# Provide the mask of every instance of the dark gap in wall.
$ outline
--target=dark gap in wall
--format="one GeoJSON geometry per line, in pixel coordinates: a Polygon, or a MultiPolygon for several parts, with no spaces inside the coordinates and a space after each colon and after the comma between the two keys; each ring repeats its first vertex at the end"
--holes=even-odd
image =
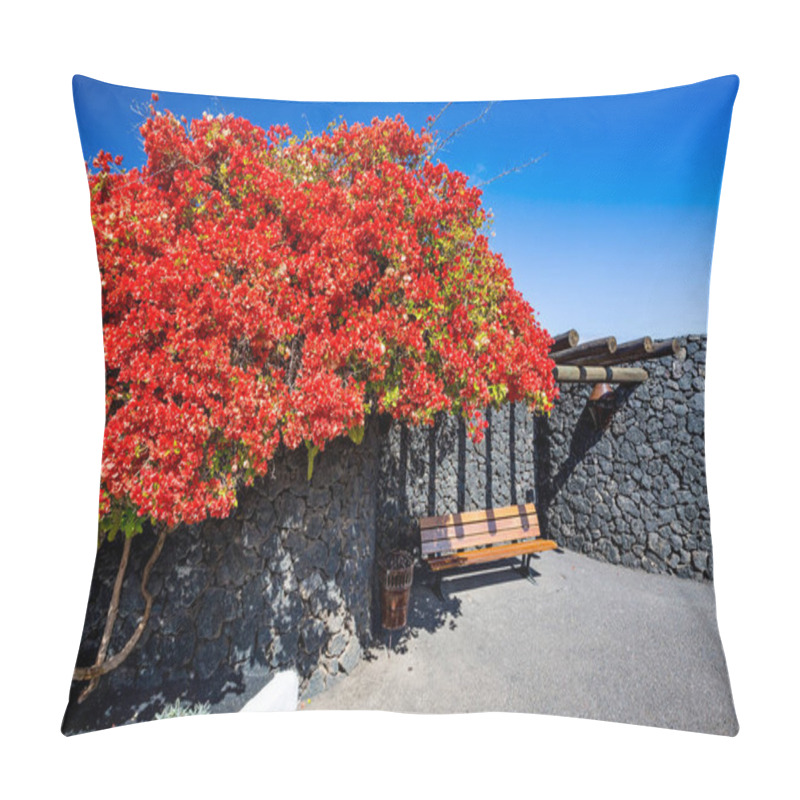
{"type": "Polygon", "coordinates": [[[485,461],[486,473],[485,502],[485,508],[490,509],[493,507],[492,460],[492,408],[487,408],[486,413],[486,417],[488,424],[485,434],[486,462],[485,461]]]}
{"type": "Polygon", "coordinates": [[[459,416],[457,422],[457,510],[459,513],[465,511],[466,475],[466,428],[464,418],[459,416]]]}
{"type": "Polygon", "coordinates": [[[433,516],[436,512],[436,503],[437,443],[438,433],[441,427],[442,419],[441,415],[437,415],[434,424],[428,431],[428,481],[427,504],[427,516],[433,516]]]}
{"type": "Polygon", "coordinates": [[[409,516],[408,492],[407,487],[408,459],[408,445],[409,433],[406,424],[400,425],[400,447],[398,471],[399,493],[399,520],[406,520],[409,516]]]}
{"type": "Polygon", "coordinates": [[[548,510],[553,494],[550,477],[551,473],[551,451],[549,429],[550,425],[548,417],[543,416],[537,416],[533,418],[534,440],[534,475],[535,497],[533,488],[526,491],[526,502],[536,502],[537,514],[542,535],[546,538],[551,538],[549,532],[548,510]]]}
{"type": "Polygon", "coordinates": [[[516,445],[516,403],[510,403],[508,408],[509,418],[509,462],[510,484],[510,504],[515,506],[518,502],[517,493],[516,445]]]}

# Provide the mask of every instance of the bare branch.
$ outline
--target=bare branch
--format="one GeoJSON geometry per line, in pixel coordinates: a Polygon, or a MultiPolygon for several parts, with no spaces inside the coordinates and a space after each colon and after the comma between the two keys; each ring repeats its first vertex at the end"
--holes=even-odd
{"type": "Polygon", "coordinates": [[[474,184],[475,188],[480,188],[490,184],[495,181],[510,174],[519,172],[526,168],[534,165],[544,158],[547,154],[546,152],[523,163],[507,169],[491,178],[474,184]]]}
{"type": "MultiPolygon", "coordinates": [[[[479,115],[472,119],[467,121],[452,131],[443,139],[434,141],[433,146],[428,155],[432,158],[436,154],[443,149],[448,142],[462,133],[467,128],[485,118],[488,114],[495,102],[490,102],[479,115]]],[[[437,115],[437,119],[450,104],[449,102],[437,115]]]]}
{"type": "MultiPolygon", "coordinates": [[[[431,158],[445,147],[448,142],[459,135],[470,126],[484,119],[490,111],[495,102],[489,102],[479,115],[459,126],[441,139],[435,139],[428,152],[428,157],[431,158]]],[[[473,184],[477,189],[486,186],[499,179],[533,166],[545,157],[547,152],[509,168],[486,180],[473,184]]],[[[429,131],[453,103],[447,102],[430,122],[429,131]]]]}
{"type": "Polygon", "coordinates": [[[435,116],[431,120],[428,127],[431,128],[439,119],[444,113],[452,104],[452,102],[448,102],[443,106],[435,116]]]}

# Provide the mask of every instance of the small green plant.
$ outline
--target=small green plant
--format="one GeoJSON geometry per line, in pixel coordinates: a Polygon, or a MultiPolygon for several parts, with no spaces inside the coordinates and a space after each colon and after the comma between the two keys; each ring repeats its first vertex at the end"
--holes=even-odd
{"type": "Polygon", "coordinates": [[[160,712],[155,715],[156,720],[187,716],[191,716],[210,713],[210,703],[195,703],[193,706],[188,703],[184,705],[182,700],[179,698],[173,704],[169,704],[160,712]]]}

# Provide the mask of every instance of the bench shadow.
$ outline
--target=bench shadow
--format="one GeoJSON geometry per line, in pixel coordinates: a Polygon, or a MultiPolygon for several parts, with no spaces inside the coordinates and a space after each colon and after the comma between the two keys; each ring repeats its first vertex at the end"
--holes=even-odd
{"type": "MultiPolygon", "coordinates": [[[[435,575],[424,566],[417,566],[409,600],[407,623],[403,629],[392,631],[381,628],[374,638],[366,655],[367,661],[376,658],[376,649],[390,649],[393,654],[403,654],[407,652],[409,642],[418,637],[421,631],[432,633],[446,625],[451,631],[457,627],[456,619],[462,615],[462,600],[455,594],[516,581],[533,581],[543,576],[531,565],[527,574],[523,574],[521,558],[507,558],[485,565],[469,565],[446,571],[441,584],[443,599],[438,598],[434,590],[435,575]]],[[[532,554],[532,561],[539,560],[539,554],[532,554]]]]}
{"type": "MultiPolygon", "coordinates": [[[[382,464],[385,482],[392,490],[383,492],[379,498],[376,559],[392,549],[406,550],[419,560],[421,551],[419,517],[480,509],[491,509],[500,506],[534,502],[534,486],[518,485],[520,469],[517,437],[520,432],[516,406],[511,404],[507,432],[502,427],[502,418],[490,409],[485,412],[488,425],[480,453],[470,446],[465,420],[458,415],[452,423],[444,414],[438,415],[430,429],[416,432],[403,423],[393,435],[397,437],[382,464]],[[470,480],[476,483],[470,491],[470,480]]],[[[440,599],[432,589],[436,577],[423,564],[416,567],[409,605],[407,624],[403,629],[390,632],[381,626],[381,587],[378,572],[373,583],[371,641],[362,642],[366,659],[391,643],[391,652],[405,652],[408,643],[423,631],[432,633],[443,627],[455,628],[463,610],[457,593],[495,584],[529,579],[520,573],[521,559],[510,558],[489,564],[471,565],[446,571],[443,576],[444,599],[440,599]]],[[[521,517],[522,539],[533,533],[534,521],[526,515],[521,517]]],[[[489,534],[498,531],[498,522],[490,517],[486,522],[489,534]]],[[[457,524],[454,534],[461,539],[467,532],[457,524]]],[[[390,421],[386,418],[384,435],[392,430],[390,421]]]]}
{"type": "MultiPolygon", "coordinates": [[[[441,586],[446,603],[456,599],[452,597],[452,593],[470,591],[507,583],[535,579],[542,576],[532,566],[528,575],[523,574],[520,560],[506,559],[495,563],[490,567],[479,570],[475,567],[471,568],[467,567],[453,571],[443,578],[441,586]]],[[[432,590],[428,589],[432,594],[432,590]]]]}

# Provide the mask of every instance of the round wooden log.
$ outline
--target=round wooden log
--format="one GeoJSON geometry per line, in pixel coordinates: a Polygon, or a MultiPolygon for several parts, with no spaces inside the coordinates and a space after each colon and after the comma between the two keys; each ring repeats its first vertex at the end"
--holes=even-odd
{"type": "Polygon", "coordinates": [[[550,349],[551,354],[571,348],[575,347],[578,343],[579,339],[579,335],[577,331],[573,329],[554,336],[554,342],[550,349]]]}
{"type": "Polygon", "coordinates": [[[651,338],[646,336],[639,339],[619,344],[614,354],[607,356],[598,356],[585,359],[581,359],[581,364],[588,365],[604,365],[604,366],[641,360],[649,358],[654,346],[651,338]]]}
{"type": "Polygon", "coordinates": [[[557,365],[554,369],[554,377],[557,382],[588,383],[640,383],[648,380],[648,374],[644,369],[625,367],[597,366],[557,365]]]}
{"type": "Polygon", "coordinates": [[[653,346],[652,350],[648,356],[648,358],[659,358],[665,356],[674,356],[680,349],[680,345],[678,339],[674,338],[672,339],[656,341],[653,346]]]}
{"type": "Polygon", "coordinates": [[[590,341],[565,350],[558,353],[556,359],[559,364],[573,363],[597,356],[609,356],[614,354],[617,348],[617,343],[615,338],[612,336],[590,341]]]}

